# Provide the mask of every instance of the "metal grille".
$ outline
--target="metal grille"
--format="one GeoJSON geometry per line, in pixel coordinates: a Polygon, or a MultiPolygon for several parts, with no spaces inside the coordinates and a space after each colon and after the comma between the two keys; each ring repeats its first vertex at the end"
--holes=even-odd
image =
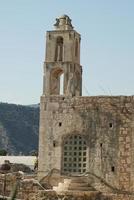
{"type": "Polygon", "coordinates": [[[87,154],[87,148],[85,139],[81,136],[77,135],[72,135],[64,141],[63,152],[63,171],[66,172],[78,173],[82,173],[86,172],[86,168],[87,154]]]}

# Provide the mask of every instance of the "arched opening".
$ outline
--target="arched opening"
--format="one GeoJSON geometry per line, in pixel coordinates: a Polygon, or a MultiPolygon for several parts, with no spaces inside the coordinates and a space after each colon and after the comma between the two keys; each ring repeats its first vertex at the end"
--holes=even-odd
{"type": "Polygon", "coordinates": [[[84,173],[86,172],[87,164],[87,148],[86,141],[84,137],[79,135],[71,135],[71,136],[64,140],[63,147],[63,166],[62,164],[63,173],[70,173],[75,174],[75,173],[79,174],[84,173]]]}
{"type": "Polygon", "coordinates": [[[55,56],[55,61],[63,61],[63,37],[59,36],[60,37],[57,37],[56,43],[55,56]]]}
{"type": "Polygon", "coordinates": [[[64,93],[64,74],[62,69],[60,68],[55,68],[57,69],[53,69],[51,73],[51,77],[50,88],[51,93],[50,91],[51,96],[52,95],[63,95],[64,93]]]}
{"type": "Polygon", "coordinates": [[[60,76],[60,85],[59,88],[60,86],[59,92],[60,90],[60,95],[63,95],[64,93],[64,74],[63,72],[60,76]]]}

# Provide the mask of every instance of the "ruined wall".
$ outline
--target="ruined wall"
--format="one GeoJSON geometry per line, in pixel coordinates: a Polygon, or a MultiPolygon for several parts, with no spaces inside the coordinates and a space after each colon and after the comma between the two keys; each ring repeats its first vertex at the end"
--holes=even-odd
{"type": "Polygon", "coordinates": [[[83,195],[77,192],[78,191],[70,193],[64,192],[62,194],[58,194],[54,191],[50,189],[49,190],[43,189],[43,188],[33,176],[33,178],[27,177],[29,176],[21,177],[17,175],[19,174],[13,174],[9,173],[11,174],[1,174],[0,177],[0,199],[9,199],[5,197],[10,197],[10,199],[12,195],[14,190],[16,190],[16,200],[18,199],[19,200],[133,200],[134,198],[134,193],[126,193],[122,194],[118,192],[110,193],[104,193],[96,191],[92,192],[94,191],[89,192],[88,195],[83,195]]]}
{"type": "MultiPolygon", "coordinates": [[[[63,140],[70,135],[75,134],[83,135],[86,139],[88,146],[88,162],[86,171],[99,178],[103,178],[107,183],[113,187],[119,188],[123,190],[127,190],[134,191],[134,184],[132,180],[134,176],[134,158],[133,154],[134,138],[134,96],[127,97],[123,96],[111,97],[76,97],[72,98],[61,96],[51,96],[47,97],[41,96],[40,140],[39,171],[39,178],[44,177],[51,169],[56,168],[62,172],[63,140]]],[[[94,178],[93,182],[94,186],[97,184],[94,178]]]]}

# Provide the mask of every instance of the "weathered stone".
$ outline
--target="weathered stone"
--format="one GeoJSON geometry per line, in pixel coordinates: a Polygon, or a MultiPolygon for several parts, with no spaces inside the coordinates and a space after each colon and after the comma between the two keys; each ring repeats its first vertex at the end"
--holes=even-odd
{"type": "MultiPolygon", "coordinates": [[[[38,178],[43,180],[53,186],[62,181],[66,176],[85,175],[92,186],[101,191],[111,191],[134,192],[134,183],[133,179],[134,175],[134,114],[134,96],[108,96],[82,97],[82,68],[80,64],[80,35],[73,29],[70,18],[65,15],[57,19],[55,26],[56,30],[47,32],[46,45],[46,54],[44,66],[44,76],[43,95],[41,96],[40,111],[40,125],[39,148],[39,161],[38,178]],[[60,77],[62,73],[64,75],[64,79],[61,84],[60,77]],[[58,171],[58,175],[52,172],[54,168],[58,171]],[[62,95],[60,92],[61,88],[63,91],[62,95]]],[[[118,199],[122,199],[121,195],[118,199]]]]}

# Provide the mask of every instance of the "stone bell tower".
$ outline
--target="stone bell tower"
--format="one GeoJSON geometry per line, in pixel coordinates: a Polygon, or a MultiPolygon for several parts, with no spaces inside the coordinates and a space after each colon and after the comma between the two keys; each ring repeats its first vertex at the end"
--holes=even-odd
{"type": "Polygon", "coordinates": [[[56,19],[55,30],[46,32],[46,52],[44,66],[44,75],[43,92],[40,103],[40,119],[39,142],[39,152],[38,179],[47,183],[47,180],[51,186],[59,185],[54,190],[58,191],[65,189],[65,195],[67,188],[63,179],[67,177],[73,181],[68,183],[68,191],[70,196],[70,187],[74,189],[74,184],[76,193],[81,193],[81,190],[86,190],[91,195],[90,191],[95,189],[101,191],[105,187],[106,191],[110,191],[110,199],[111,197],[111,191],[117,191],[118,194],[133,194],[134,188],[134,137],[134,96],[118,96],[114,97],[110,96],[81,96],[82,90],[82,68],[80,64],[80,35],[74,30],[70,19],[66,14],[56,19]],[[87,186],[81,186],[85,183],[84,179],[86,179],[87,186]],[[78,182],[74,182],[77,178],[78,182]],[[72,183],[73,187],[69,186],[72,183]]]}
{"type": "Polygon", "coordinates": [[[80,64],[80,36],[73,28],[72,24],[71,23],[71,19],[66,15],[64,15],[59,18],[56,19],[56,23],[54,25],[56,30],[52,31],[47,31],[46,38],[46,53],[44,67],[44,87],[43,94],[47,96],[50,95],[60,95],[61,93],[61,89],[63,95],[75,96],[80,96],[82,92],[82,70],[80,64]],[[62,78],[62,83],[61,80],[61,76],[62,78]]]}
{"type": "Polygon", "coordinates": [[[80,64],[80,34],[75,31],[71,23],[71,19],[66,15],[64,15],[56,19],[56,23],[54,24],[55,30],[51,31],[47,31],[46,38],[46,52],[44,66],[43,91],[43,95],[41,96],[40,109],[40,122],[39,145],[39,166],[38,171],[39,179],[43,177],[49,173],[53,168],[58,169],[61,173],[63,165],[62,163],[63,159],[62,150],[63,136],[66,132],[63,130],[61,134],[61,130],[66,129],[66,125],[62,121],[65,117],[60,115],[61,109],[63,113],[66,108],[61,108],[62,103],[66,106],[66,98],[68,102],[74,97],[79,97],[82,93],[82,68],[80,64]],[[62,128],[59,130],[57,128],[57,126],[62,128]],[[62,120],[58,119],[60,116],[62,120]]]}

